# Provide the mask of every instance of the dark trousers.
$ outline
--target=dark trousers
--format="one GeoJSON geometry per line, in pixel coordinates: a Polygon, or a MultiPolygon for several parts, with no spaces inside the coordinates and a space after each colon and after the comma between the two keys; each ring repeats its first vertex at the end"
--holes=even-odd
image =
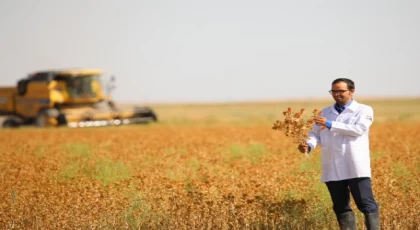
{"type": "Polygon", "coordinates": [[[370,178],[355,178],[351,179],[339,181],[334,181],[326,182],[333,204],[333,209],[336,214],[344,213],[352,210],[350,206],[350,192],[356,204],[358,209],[363,213],[378,213],[378,205],[375,200],[373,195],[370,178]]]}

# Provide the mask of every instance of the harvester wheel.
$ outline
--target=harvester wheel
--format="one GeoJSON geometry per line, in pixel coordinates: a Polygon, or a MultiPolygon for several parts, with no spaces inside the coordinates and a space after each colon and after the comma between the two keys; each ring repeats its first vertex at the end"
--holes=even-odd
{"type": "Polygon", "coordinates": [[[18,128],[21,124],[18,120],[13,117],[4,117],[0,118],[0,127],[3,128],[18,128]]]}
{"type": "Polygon", "coordinates": [[[47,126],[50,125],[48,121],[49,118],[57,118],[59,115],[60,114],[58,110],[56,109],[44,109],[40,110],[34,121],[35,125],[35,126],[40,127],[42,128],[47,126]]]}
{"type": "Polygon", "coordinates": [[[5,120],[2,125],[3,128],[17,128],[21,125],[19,123],[12,119],[7,119],[9,120],[5,120]]]}
{"type": "Polygon", "coordinates": [[[57,122],[58,126],[63,126],[67,125],[67,120],[64,113],[60,113],[56,119],[57,119],[57,122]]]}

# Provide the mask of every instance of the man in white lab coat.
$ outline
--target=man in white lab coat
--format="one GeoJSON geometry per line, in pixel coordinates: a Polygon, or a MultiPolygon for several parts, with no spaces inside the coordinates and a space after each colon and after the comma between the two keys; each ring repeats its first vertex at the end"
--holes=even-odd
{"type": "Polygon", "coordinates": [[[364,213],[365,219],[365,224],[368,230],[379,229],[379,222],[378,205],[374,198],[371,183],[370,152],[369,145],[369,129],[373,121],[373,110],[370,106],[358,103],[353,97],[355,90],[355,86],[352,80],[344,78],[340,78],[332,81],[332,89],[329,91],[336,103],[333,105],[322,110],[322,115],[316,118],[314,128],[309,134],[309,138],[306,145],[299,145],[298,149],[303,153],[312,151],[317,145],[321,145],[322,173],[321,181],[326,183],[328,189],[333,203],[333,209],[336,215],[341,229],[356,229],[356,221],[354,213],[350,206],[350,192],[359,210],[364,213]],[[321,130],[322,125],[327,127],[321,130]]]}

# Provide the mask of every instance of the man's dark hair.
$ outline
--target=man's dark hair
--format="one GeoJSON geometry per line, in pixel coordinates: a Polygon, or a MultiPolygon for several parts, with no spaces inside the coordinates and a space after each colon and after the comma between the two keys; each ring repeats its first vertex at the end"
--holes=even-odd
{"type": "Polygon", "coordinates": [[[348,88],[348,90],[352,90],[355,89],[355,85],[353,81],[349,79],[345,78],[337,78],[339,79],[335,79],[332,83],[332,85],[337,84],[335,83],[343,82],[347,84],[348,88]]]}

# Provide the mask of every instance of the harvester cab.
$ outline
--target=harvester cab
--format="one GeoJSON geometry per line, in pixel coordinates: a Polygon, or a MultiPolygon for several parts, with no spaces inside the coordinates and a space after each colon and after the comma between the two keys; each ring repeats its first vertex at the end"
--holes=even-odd
{"type": "Polygon", "coordinates": [[[18,81],[17,87],[4,87],[0,88],[0,125],[4,127],[17,127],[24,124],[32,124],[38,127],[54,126],[85,127],[106,126],[139,123],[147,123],[157,121],[157,117],[154,111],[148,107],[119,107],[112,101],[109,94],[105,94],[101,80],[103,73],[101,70],[93,69],[69,69],[71,70],[48,71],[37,72],[31,74],[26,78],[18,81]]]}

